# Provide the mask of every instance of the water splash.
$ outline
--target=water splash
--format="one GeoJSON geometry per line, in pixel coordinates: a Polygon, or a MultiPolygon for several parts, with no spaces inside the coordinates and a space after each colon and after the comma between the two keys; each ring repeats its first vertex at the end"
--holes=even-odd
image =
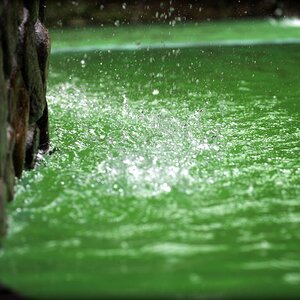
{"type": "MultiPolygon", "coordinates": [[[[92,125],[83,132],[76,132],[76,123],[72,127],[77,140],[66,151],[71,151],[75,155],[79,155],[90,147],[95,151],[94,157],[81,157],[81,161],[90,159],[90,175],[79,183],[92,186],[97,185],[102,194],[141,197],[139,198],[157,196],[162,193],[170,193],[173,187],[188,194],[199,182],[212,180],[199,175],[203,163],[207,164],[207,160],[201,161],[201,157],[205,156],[219,161],[220,146],[218,142],[218,129],[212,131],[210,122],[205,121],[204,112],[199,109],[191,111],[184,102],[180,106],[166,108],[164,102],[157,100],[151,103],[142,100],[133,102],[124,95],[122,99],[106,99],[104,95],[93,94],[73,84],[67,83],[55,87],[51,92],[50,99],[56,110],[60,110],[64,114],[71,114],[70,118],[81,124],[88,124],[92,125]],[[96,124],[90,124],[90,120],[99,120],[96,124]]],[[[218,128],[218,123],[213,126],[218,128]]]]}

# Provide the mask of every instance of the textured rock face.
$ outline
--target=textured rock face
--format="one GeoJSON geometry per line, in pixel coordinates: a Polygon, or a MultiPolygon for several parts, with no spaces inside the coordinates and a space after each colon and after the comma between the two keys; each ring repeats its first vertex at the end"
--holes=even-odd
{"type": "Polygon", "coordinates": [[[13,199],[15,178],[20,178],[24,168],[33,168],[35,163],[38,151],[47,151],[49,144],[48,121],[48,112],[46,98],[46,85],[48,69],[48,59],[50,50],[49,35],[43,24],[44,8],[44,1],[34,0],[0,0],[0,126],[0,236],[5,233],[5,204],[13,199]]]}

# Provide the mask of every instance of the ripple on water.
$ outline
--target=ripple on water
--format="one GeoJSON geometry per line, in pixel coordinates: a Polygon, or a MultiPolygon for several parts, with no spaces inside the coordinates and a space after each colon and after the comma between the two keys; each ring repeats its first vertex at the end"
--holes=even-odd
{"type": "Polygon", "coordinates": [[[205,245],[191,245],[187,244],[169,243],[160,243],[152,245],[147,245],[141,249],[143,252],[148,253],[160,255],[175,256],[188,256],[197,254],[202,253],[207,253],[218,252],[223,251],[227,249],[227,246],[223,245],[213,245],[209,244],[205,245]]]}
{"type": "Polygon", "coordinates": [[[19,184],[11,215],[11,234],[8,239],[11,251],[0,254],[2,261],[10,271],[12,282],[18,277],[47,290],[49,278],[65,288],[64,278],[80,278],[74,286],[82,287],[82,278],[86,279],[86,286],[90,289],[90,279],[95,280],[96,273],[106,282],[111,280],[112,290],[119,281],[124,285],[145,286],[146,282],[159,288],[164,284],[188,290],[199,289],[198,282],[204,283],[201,288],[221,290],[226,286],[233,291],[255,286],[254,290],[262,290],[275,285],[287,289],[296,288],[299,281],[299,174],[299,115],[291,109],[298,99],[296,90],[288,89],[292,84],[288,81],[297,79],[298,70],[284,70],[296,56],[295,46],[290,46],[288,58],[278,69],[276,65],[283,56],[283,51],[268,49],[273,56],[266,55],[265,48],[210,48],[208,58],[198,49],[182,49],[180,65],[164,50],[151,52],[158,62],[161,53],[169,63],[164,61],[155,74],[156,64],[148,63],[149,53],[141,51],[133,54],[102,53],[101,61],[112,64],[100,70],[97,65],[99,54],[70,54],[66,72],[57,61],[55,81],[60,83],[49,88],[49,105],[52,128],[52,143],[59,148],[51,157],[45,157],[35,172],[25,173],[19,184]],[[129,63],[125,73],[123,67],[128,56],[135,59],[140,55],[146,55],[147,59],[135,64],[134,71],[129,63]],[[29,265],[43,271],[41,278],[31,276],[29,265]],[[63,75],[74,69],[73,79],[63,75]],[[270,85],[267,91],[263,90],[265,83],[270,85]],[[129,276],[120,278],[125,271],[129,276]],[[85,68],[81,62],[83,56],[85,68]]]}

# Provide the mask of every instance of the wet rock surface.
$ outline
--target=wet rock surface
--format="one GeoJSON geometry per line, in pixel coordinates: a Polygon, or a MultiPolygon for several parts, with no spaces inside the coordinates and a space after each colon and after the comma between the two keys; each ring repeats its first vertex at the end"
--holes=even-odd
{"type": "Polygon", "coordinates": [[[50,48],[49,35],[43,24],[44,20],[44,1],[34,0],[0,0],[0,223],[1,237],[5,232],[5,204],[13,199],[15,178],[20,178],[25,167],[29,169],[34,168],[38,151],[47,151],[49,146],[48,119],[48,112],[46,100],[46,86],[50,48]]]}

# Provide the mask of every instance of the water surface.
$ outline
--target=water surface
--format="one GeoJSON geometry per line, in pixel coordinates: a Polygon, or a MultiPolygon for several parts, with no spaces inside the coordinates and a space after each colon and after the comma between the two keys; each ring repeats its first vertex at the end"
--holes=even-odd
{"type": "Polygon", "coordinates": [[[80,51],[69,53],[58,52],[52,56],[48,97],[50,106],[52,146],[59,148],[53,155],[42,160],[36,171],[25,173],[17,188],[17,197],[9,209],[10,230],[0,259],[1,263],[0,279],[26,295],[47,297],[62,296],[74,297],[108,295],[161,295],[258,296],[297,296],[300,291],[300,188],[300,141],[299,70],[300,44],[264,46],[225,46],[164,49],[143,49],[135,51],[80,51]]]}

